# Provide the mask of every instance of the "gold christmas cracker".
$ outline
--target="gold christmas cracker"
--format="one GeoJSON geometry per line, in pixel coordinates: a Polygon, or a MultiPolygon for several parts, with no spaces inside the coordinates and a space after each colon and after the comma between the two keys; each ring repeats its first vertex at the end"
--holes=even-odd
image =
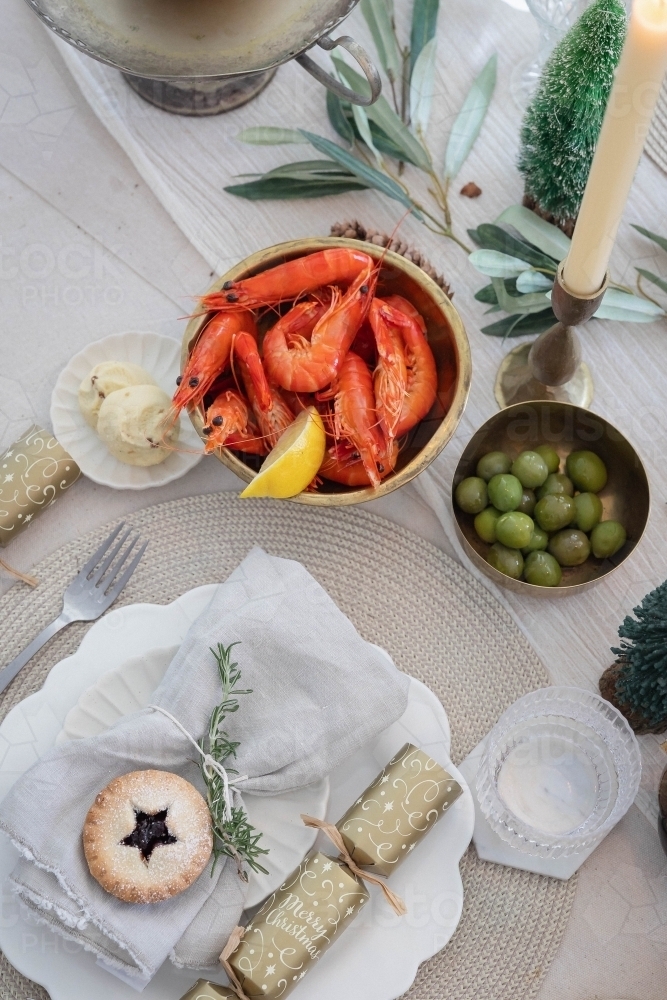
{"type": "Polygon", "coordinates": [[[410,744],[406,744],[336,825],[354,862],[362,867],[368,867],[376,874],[389,876],[412,851],[440,817],[462,793],[462,787],[447,771],[421,750],[410,744]]]}
{"type": "Polygon", "coordinates": [[[20,439],[8,448],[0,458],[0,546],[4,546],[21,533],[40,512],[49,506],[79,478],[80,468],[50,433],[34,424],[20,439]]]}
{"type": "Polygon", "coordinates": [[[237,1000],[236,994],[229,988],[203,980],[199,980],[180,1000],[237,1000]]]}
{"type": "Polygon", "coordinates": [[[208,982],[204,980],[199,980],[180,1000],[237,1000],[236,994],[229,988],[208,982]]]}
{"type": "Polygon", "coordinates": [[[299,867],[265,903],[246,929],[244,937],[228,960],[243,992],[249,1000],[260,997],[275,1000],[287,996],[367,902],[369,895],[363,884],[342,864],[319,852],[311,852],[299,867]]]}

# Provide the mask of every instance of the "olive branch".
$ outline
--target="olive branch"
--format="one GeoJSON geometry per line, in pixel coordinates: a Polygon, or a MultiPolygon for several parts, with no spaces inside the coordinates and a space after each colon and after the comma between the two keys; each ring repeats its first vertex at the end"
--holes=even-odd
{"type": "MultiPolygon", "coordinates": [[[[248,875],[244,867],[244,861],[256,872],[269,873],[257,860],[260,855],[266,855],[270,851],[259,846],[261,836],[249,822],[245,810],[239,807],[232,807],[231,815],[227,815],[224,782],[220,774],[207,766],[202,755],[200,766],[207,793],[207,804],[211,815],[214,839],[212,875],[220,856],[228,856],[236,861],[238,873],[243,881],[248,882],[248,875]]],[[[238,642],[225,647],[219,642],[211,651],[216,661],[222,688],[222,700],[211,713],[207,734],[198,742],[203,755],[208,754],[231,775],[239,773],[226,765],[226,761],[235,756],[240,743],[232,741],[223,728],[224,720],[239,709],[238,695],[252,694],[252,689],[240,690],[235,687],[241,679],[241,671],[237,662],[231,662],[231,651],[238,642]]]]}

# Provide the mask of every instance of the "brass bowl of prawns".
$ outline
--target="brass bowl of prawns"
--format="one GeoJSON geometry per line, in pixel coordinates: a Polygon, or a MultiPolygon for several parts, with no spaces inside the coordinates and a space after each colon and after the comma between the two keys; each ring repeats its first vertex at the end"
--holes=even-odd
{"type": "MultiPolygon", "coordinates": [[[[286,424],[301,407],[316,400],[327,429],[327,451],[320,475],[311,488],[290,499],[297,503],[325,506],[346,506],[377,499],[405,485],[431,464],[453,436],[468,399],[472,369],[470,348],[462,320],[446,294],[421,269],[403,257],[372,244],[334,237],[303,239],[282,243],[255,253],[221,276],[202,298],[202,311],[190,320],[183,338],[179,387],[174,399],[179,409],[187,407],[192,422],[209,451],[246,483],[250,482],[286,424]],[[312,257],[304,266],[312,286],[311,274],[322,261],[322,251],[346,251],[336,255],[348,271],[342,278],[343,296],[336,322],[339,328],[343,320],[357,326],[368,317],[373,298],[398,302],[405,312],[416,312],[433,356],[435,382],[432,405],[409,430],[389,443],[384,439],[384,454],[372,454],[378,473],[373,484],[358,451],[342,438],[339,405],[344,374],[356,393],[358,378],[369,379],[378,396],[379,360],[366,355],[367,375],[358,363],[357,350],[364,355],[359,338],[353,341],[354,352],[346,351],[347,364],[332,379],[326,375],[328,365],[333,373],[340,359],[318,343],[317,357],[306,341],[316,339],[311,326],[300,339],[296,324],[275,350],[277,329],[272,335],[273,346],[261,362],[274,386],[279,378],[282,387],[273,393],[272,426],[254,421],[252,409],[262,404],[262,380],[253,377],[270,330],[300,311],[305,320],[331,313],[333,295],[326,283],[313,294],[290,287],[279,304],[276,298],[253,312],[257,326],[248,334],[241,310],[254,304],[242,294],[244,281],[301,258],[312,257]],[[226,325],[233,344],[233,355],[224,375],[214,371],[220,362],[210,363],[204,333],[212,343],[213,320],[226,325]],[[371,257],[372,275],[359,271],[359,260],[371,257]],[[303,362],[294,360],[295,337],[301,341],[303,362]],[[227,308],[227,319],[221,321],[219,307],[227,308]],[[327,384],[313,393],[313,387],[328,379],[327,384]],[[227,436],[220,446],[223,429],[227,436]]],[[[374,415],[367,434],[376,443],[382,435],[380,418],[374,415]]],[[[390,371],[387,395],[395,387],[390,371]]],[[[395,423],[394,429],[401,431],[406,422],[395,423]]]]}

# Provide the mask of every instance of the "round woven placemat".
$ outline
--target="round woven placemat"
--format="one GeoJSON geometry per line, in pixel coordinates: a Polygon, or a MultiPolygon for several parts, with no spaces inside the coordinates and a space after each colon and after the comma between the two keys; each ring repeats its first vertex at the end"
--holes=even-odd
{"type": "MultiPolygon", "coordinates": [[[[494,597],[458,564],[419,537],[363,510],[313,509],[268,501],[240,501],[236,495],[224,493],[189,498],[151,507],[127,518],[152,543],[117,604],[168,603],[195,586],[223,580],[256,543],[275,555],[299,559],[319,581],[367,639],[384,645],[399,667],[428,685],[444,703],[451,723],[453,760],[458,763],[493,725],[502,711],[520,696],[548,683],[547,675],[529,644],[494,597]]],[[[412,1000],[522,1000],[534,997],[560,943],[574,898],[576,879],[565,882],[482,862],[471,846],[460,864],[465,892],[462,921],[449,945],[421,968],[408,996],[412,1000]]],[[[17,584],[0,602],[0,664],[10,661],[36,633],[59,613],[65,586],[110,529],[110,524],[64,546],[33,570],[41,582],[36,591],[17,584]]],[[[76,623],[53,639],[19,675],[0,701],[0,715],[41,687],[51,666],[76,650],[88,626],[76,623]]],[[[23,977],[0,955],[0,997],[4,1000],[48,1000],[48,993],[23,977]]]]}

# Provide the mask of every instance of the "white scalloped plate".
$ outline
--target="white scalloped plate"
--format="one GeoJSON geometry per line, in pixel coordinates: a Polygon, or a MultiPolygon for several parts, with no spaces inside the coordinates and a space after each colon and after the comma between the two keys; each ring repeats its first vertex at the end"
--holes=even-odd
{"type": "Polygon", "coordinates": [[[166,484],[182,476],[199,462],[202,456],[201,442],[189,419],[180,419],[179,451],[175,451],[161,464],[145,468],[128,465],[114,458],[95,432],[84,420],[78,405],[78,391],[80,384],[95,365],[108,360],[126,361],[142,366],[171,397],[174,391],[176,378],[180,371],[180,341],[154,333],[130,331],[109,336],[87,346],[73,357],[59,376],[52,394],[50,414],[54,435],[77,463],[84,475],[97,483],[119,489],[143,489],[166,484]]]}
{"type": "MultiPolygon", "coordinates": [[[[316,997],[320,1000],[394,1000],[411,986],[419,965],[446,945],[459,923],[463,902],[463,889],[458,864],[470,841],[474,824],[474,802],[465,780],[449,760],[450,730],[443,706],[428,688],[412,679],[408,707],[402,718],[370,745],[357,752],[330,775],[331,795],[326,815],[331,822],[338,819],[406,740],[417,744],[448,769],[461,784],[465,792],[392,878],[392,887],[407,901],[408,916],[396,918],[376,892],[355,926],[321,960],[295,994],[296,1000],[316,997]]],[[[122,706],[150,697],[149,687],[155,682],[172,647],[179,644],[190,625],[211,599],[211,585],[190,591],[168,606],[136,605],[113,610],[90,629],[77,652],[54,667],[43,689],[12,709],[0,727],[0,799],[37,758],[56,743],[65,725],[71,737],[78,727],[104,726],[104,713],[115,716],[122,706]],[[130,662],[147,664],[121,693],[121,686],[95,683],[114,670],[123,678],[130,662]],[[83,714],[69,713],[77,705],[83,714]]],[[[0,881],[3,885],[0,948],[20,972],[47,988],[53,1000],[90,1000],[91,996],[104,996],[105,1000],[134,1000],[137,992],[96,965],[94,957],[25,918],[3,884],[19,856],[5,838],[0,838],[0,881]]],[[[166,963],[142,994],[148,1000],[177,1000],[199,976],[166,963]]],[[[287,796],[260,799],[284,809],[269,824],[275,834],[275,823],[288,822],[295,837],[304,831],[290,806],[285,810],[287,796]]],[[[222,982],[223,974],[209,971],[200,976],[222,982]]],[[[249,813],[261,797],[245,796],[249,813]]]]}

